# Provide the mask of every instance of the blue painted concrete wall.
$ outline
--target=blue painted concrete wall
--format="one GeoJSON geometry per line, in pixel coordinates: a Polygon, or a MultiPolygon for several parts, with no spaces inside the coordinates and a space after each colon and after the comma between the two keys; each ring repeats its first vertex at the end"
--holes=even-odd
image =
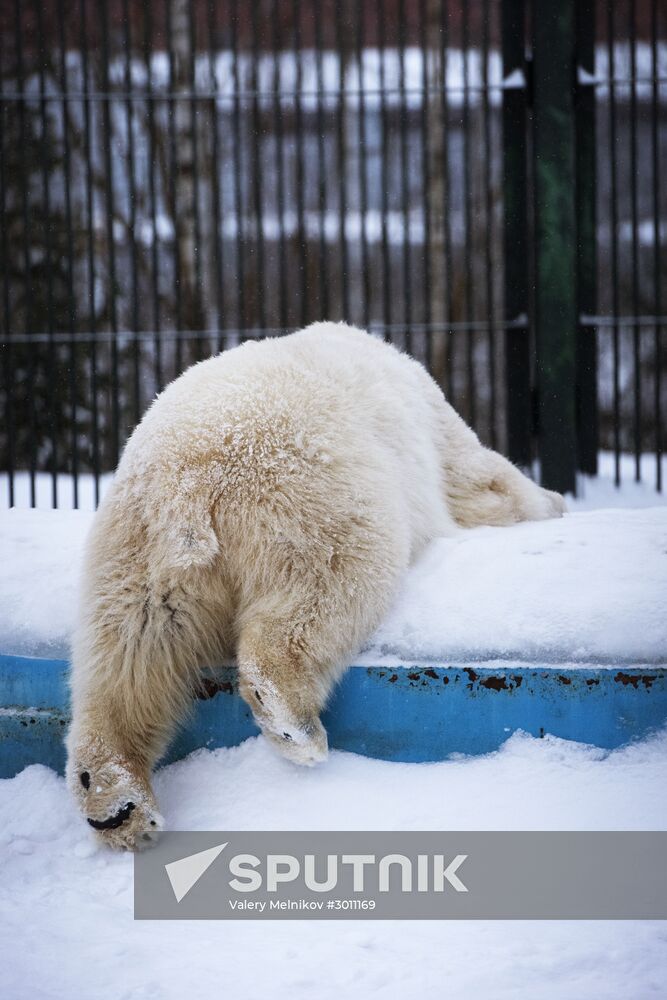
{"type": "MultiPolygon", "coordinates": [[[[517,728],[538,736],[550,734],[611,749],[663,727],[667,721],[667,670],[663,668],[564,669],[528,666],[507,668],[443,666],[385,668],[356,666],[347,671],[323,717],[332,747],[394,761],[431,761],[444,759],[452,753],[481,754],[497,749],[517,728]]],[[[10,777],[28,764],[41,762],[62,772],[65,764],[64,737],[68,721],[67,661],[0,655],[0,777],[10,777]]],[[[206,677],[200,697],[194,699],[192,716],[184,723],[164,760],[175,760],[199,747],[233,746],[258,732],[250,712],[237,693],[235,668],[225,667],[206,677]]]]}

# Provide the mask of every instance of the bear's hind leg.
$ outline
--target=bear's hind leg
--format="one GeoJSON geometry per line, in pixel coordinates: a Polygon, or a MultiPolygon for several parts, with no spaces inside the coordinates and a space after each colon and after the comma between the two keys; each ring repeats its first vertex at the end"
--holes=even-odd
{"type": "Polygon", "coordinates": [[[295,640],[288,622],[260,616],[241,630],[239,645],[239,678],[241,695],[249,706],[262,733],[281,754],[296,763],[312,767],[326,758],[328,750],[327,734],[319,718],[331,685],[326,673],[313,665],[295,640]]]}
{"type": "Polygon", "coordinates": [[[566,511],[565,502],[560,495],[539,486],[501,455],[489,449],[476,446],[467,454],[457,456],[457,461],[449,461],[446,470],[447,496],[448,509],[458,524],[467,528],[481,525],[504,526],[527,520],[540,520],[559,517],[566,511]]]}
{"type": "Polygon", "coordinates": [[[432,400],[440,422],[438,440],[444,483],[445,498],[449,513],[460,527],[467,528],[482,526],[508,526],[519,522],[561,517],[566,511],[565,501],[561,495],[541,487],[499,453],[482,445],[475,432],[468,426],[445,399],[439,389],[431,385],[432,400]]]}

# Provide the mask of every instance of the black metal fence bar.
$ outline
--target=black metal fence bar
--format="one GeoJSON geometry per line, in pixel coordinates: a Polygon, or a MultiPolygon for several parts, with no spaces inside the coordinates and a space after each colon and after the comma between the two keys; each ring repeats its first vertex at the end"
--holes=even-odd
{"type": "MultiPolygon", "coordinates": [[[[134,332],[139,329],[138,257],[136,239],[137,217],[137,195],[135,177],[134,109],[132,100],[127,96],[125,103],[127,163],[126,167],[128,182],[128,237],[130,249],[131,290],[131,327],[134,332]]],[[[124,31],[123,40],[125,52],[124,71],[124,84],[128,94],[131,90],[131,52],[132,48],[131,27],[129,16],[129,0],[123,0],[123,9],[124,31]]],[[[142,406],[140,380],[140,358],[139,343],[135,340],[132,359],[133,416],[135,424],[141,418],[142,406]]]]}
{"type": "MultiPolygon", "coordinates": [[[[631,288],[632,315],[637,315],[639,308],[639,274],[638,229],[637,160],[637,89],[633,85],[630,89],[630,181],[632,250],[631,257],[631,288]]],[[[633,345],[634,404],[634,436],[635,478],[638,483],[641,479],[641,385],[639,329],[635,326],[632,331],[633,345]]],[[[631,0],[628,4],[628,34],[630,53],[630,72],[632,79],[636,78],[636,0],[631,0]]]]}
{"type": "Polygon", "coordinates": [[[399,0],[398,9],[399,65],[400,115],[400,164],[401,186],[402,244],[404,318],[406,327],[403,340],[403,345],[406,351],[411,352],[412,348],[413,296],[413,265],[411,245],[410,182],[411,178],[408,151],[408,141],[409,113],[406,74],[407,51],[406,44],[407,21],[406,16],[406,0],[399,0]]]}
{"type": "MultiPolygon", "coordinates": [[[[148,162],[146,166],[149,206],[150,232],[149,239],[151,254],[150,264],[152,303],[152,325],[155,332],[154,345],[154,375],[158,392],[163,384],[162,367],[162,340],[161,335],[162,319],[161,296],[159,284],[160,267],[157,222],[157,197],[156,174],[157,148],[155,116],[155,107],[152,97],[151,42],[153,23],[150,5],[144,5],[143,28],[143,53],[145,64],[147,95],[146,111],[148,128],[148,162]]],[[[174,112],[173,106],[168,110],[169,120],[168,127],[170,162],[169,196],[171,200],[172,218],[175,232],[178,233],[179,212],[176,203],[175,170],[175,136],[173,132],[174,112]]],[[[181,308],[180,304],[181,288],[179,254],[174,253],[174,296],[176,329],[180,328],[181,308]]]]}
{"type": "Polygon", "coordinates": [[[579,322],[576,337],[576,400],[577,468],[590,476],[598,472],[599,433],[597,416],[598,410],[597,329],[593,326],[584,326],[581,317],[595,313],[597,304],[596,203],[596,134],[595,93],[591,87],[585,85],[585,80],[594,78],[595,68],[596,6],[594,0],[581,0],[576,4],[575,43],[576,79],[575,96],[576,161],[575,165],[577,246],[577,307],[579,322]]]}
{"type": "MultiPolygon", "coordinates": [[[[25,157],[26,126],[25,121],[26,112],[23,97],[23,45],[19,1],[15,0],[14,11],[16,65],[15,70],[17,88],[21,98],[17,106],[19,154],[20,193],[19,197],[22,214],[22,242],[23,270],[22,279],[24,302],[24,314],[25,332],[29,333],[32,325],[30,311],[32,297],[30,283],[30,238],[26,166],[25,157]]],[[[33,359],[31,354],[27,365],[26,380],[31,397],[28,403],[28,422],[29,428],[27,452],[25,459],[29,467],[30,483],[30,505],[35,506],[35,474],[36,470],[34,400],[31,391],[34,384],[33,359]]]]}
{"type": "MultiPolygon", "coordinates": [[[[441,224],[444,230],[443,248],[444,252],[445,286],[443,299],[446,304],[445,320],[451,324],[454,315],[453,292],[453,255],[451,179],[450,158],[450,134],[449,103],[445,98],[442,109],[442,179],[443,191],[441,224]]],[[[440,52],[441,64],[441,84],[445,95],[448,81],[448,55],[450,36],[449,23],[444,3],[440,15],[441,48],[440,52]]],[[[453,338],[447,336],[444,354],[444,365],[447,396],[451,401],[454,397],[454,389],[453,338]]]]}
{"type": "Polygon", "coordinates": [[[301,19],[302,11],[300,0],[293,0],[293,52],[296,69],[296,93],[294,107],[296,171],[297,242],[299,258],[300,292],[299,325],[305,325],[309,314],[309,292],[307,247],[305,231],[305,193],[304,188],[305,178],[303,138],[304,132],[303,109],[303,83],[301,19]]]}
{"type": "MultiPolygon", "coordinates": [[[[83,138],[85,173],[85,208],[87,297],[89,325],[93,334],[97,333],[95,262],[95,244],[93,232],[94,220],[94,203],[92,169],[92,137],[90,104],[84,99],[82,103],[83,123],[83,138]]],[[[97,344],[95,336],[91,344],[89,361],[90,381],[90,436],[94,502],[97,507],[100,497],[100,475],[101,471],[98,390],[97,344]]],[[[80,17],[80,37],[79,37],[84,98],[88,92],[89,80],[89,69],[86,0],[81,0],[79,11],[80,17]]],[[[31,495],[31,506],[35,504],[31,495]]]]}
{"type": "MultiPolygon", "coordinates": [[[[111,290],[109,297],[109,320],[113,336],[111,340],[111,461],[114,466],[118,463],[121,442],[120,421],[120,398],[118,343],[117,338],[118,328],[118,303],[115,291],[117,282],[116,255],[116,242],[114,228],[114,161],[112,145],[114,137],[112,131],[110,102],[105,102],[102,106],[103,131],[102,146],[103,154],[105,220],[108,260],[108,278],[111,290]]],[[[105,91],[110,90],[109,63],[109,45],[108,0],[101,0],[100,9],[100,18],[102,29],[102,86],[105,91]]]]}
{"type": "MultiPolygon", "coordinates": [[[[14,370],[12,343],[6,342],[2,354],[3,365],[2,378],[4,389],[7,447],[6,448],[5,464],[8,481],[7,497],[9,506],[13,506],[15,501],[14,480],[15,461],[14,396],[13,388],[14,370]]],[[[0,249],[3,261],[8,261],[8,237],[6,221],[7,200],[5,155],[4,144],[0,142],[0,249]]],[[[2,304],[5,331],[9,331],[11,323],[10,278],[8,267],[2,268],[2,304]]],[[[0,102],[0,135],[5,135],[5,104],[0,102]]],[[[0,61],[4,61],[4,37],[0,36],[0,61]]]]}
{"type": "Polygon", "coordinates": [[[329,270],[325,231],[325,221],[328,209],[328,204],[325,165],[326,156],[325,147],[325,128],[323,103],[326,99],[324,95],[323,64],[322,12],[320,5],[315,5],[313,12],[314,20],[317,90],[316,105],[317,161],[317,203],[319,220],[318,235],[319,244],[318,295],[321,315],[328,316],[330,311],[329,290],[331,280],[329,270]]]}
{"type": "MultiPolygon", "coordinates": [[[[490,39],[490,17],[489,0],[483,0],[482,15],[482,76],[484,89],[482,93],[483,111],[483,121],[482,125],[483,139],[485,207],[489,236],[484,242],[486,318],[488,329],[487,348],[490,394],[490,408],[492,413],[496,413],[496,355],[494,285],[494,260],[493,249],[495,242],[493,238],[494,216],[491,147],[492,142],[489,85],[490,39]]],[[[497,424],[493,420],[490,430],[490,444],[495,450],[498,441],[497,424]]]]}
{"type": "MultiPolygon", "coordinates": [[[[45,76],[44,72],[45,46],[42,10],[39,3],[35,3],[35,10],[37,29],[39,109],[40,123],[40,141],[41,179],[44,219],[43,223],[45,252],[45,279],[47,302],[47,318],[49,339],[48,352],[48,363],[50,372],[54,370],[53,333],[54,329],[53,272],[53,241],[50,223],[51,185],[50,181],[47,142],[47,130],[48,126],[45,96],[45,76]]],[[[52,507],[58,507],[57,479],[58,457],[58,424],[55,405],[55,393],[54,380],[50,377],[47,381],[46,403],[48,410],[48,419],[51,450],[50,461],[52,507]]]]}
{"type": "MultiPolygon", "coordinates": [[[[607,5],[607,51],[609,67],[609,149],[611,177],[610,189],[611,251],[611,282],[612,313],[615,319],[619,312],[618,283],[619,262],[618,257],[617,175],[616,148],[616,93],[615,70],[615,30],[614,5],[610,1],[607,5]]],[[[614,319],[613,326],[613,422],[615,473],[615,484],[620,486],[620,347],[618,322],[614,319]]]]}
{"type": "MultiPolygon", "coordinates": [[[[432,207],[432,190],[430,165],[431,157],[428,122],[428,102],[424,98],[421,102],[421,112],[420,117],[421,147],[420,152],[422,165],[421,182],[425,197],[422,207],[423,231],[422,258],[421,262],[423,287],[422,292],[422,312],[423,322],[428,329],[432,320],[432,291],[431,256],[429,250],[432,243],[431,225],[432,207]]],[[[428,52],[427,39],[427,9],[425,0],[419,0],[419,48],[424,53],[428,52]]],[[[428,71],[427,58],[422,58],[421,87],[424,95],[428,88],[428,71]]],[[[425,349],[425,358],[427,367],[432,368],[432,339],[427,338],[425,349]]]]}
{"type": "Polygon", "coordinates": [[[547,0],[536,0],[534,7],[534,98],[535,242],[535,314],[537,353],[537,381],[542,479],[546,485],[561,492],[574,492],[576,484],[575,414],[576,232],[574,197],[574,112],[572,88],[563,88],[562,81],[572,69],[574,42],[574,1],[566,0],[555,6],[547,0]]]}
{"type": "Polygon", "coordinates": [[[653,252],[653,267],[654,275],[653,292],[656,317],[654,321],[654,366],[655,370],[654,389],[655,431],[654,441],[656,461],[656,489],[662,491],[662,453],[663,449],[662,426],[662,368],[663,364],[662,343],[662,336],[665,319],[661,317],[662,307],[662,269],[661,246],[661,189],[660,185],[661,159],[659,140],[658,119],[660,111],[658,49],[658,0],[651,0],[651,62],[653,77],[652,82],[651,145],[653,181],[652,196],[653,252]]]}
{"type": "Polygon", "coordinates": [[[507,446],[509,457],[519,465],[528,466],[532,456],[531,365],[530,340],[523,330],[512,325],[518,316],[528,317],[528,233],[526,192],[528,188],[527,169],[527,94],[526,77],[528,73],[525,42],[525,23],[526,13],[524,0],[507,0],[503,5],[502,35],[503,77],[505,81],[516,80],[520,85],[506,88],[503,93],[503,133],[504,250],[505,358],[507,415],[507,446]]]}
{"type": "MultiPolygon", "coordinates": [[[[389,145],[388,140],[389,125],[388,121],[386,69],[385,53],[386,49],[385,21],[386,15],[385,0],[379,0],[378,13],[378,43],[380,55],[380,67],[379,71],[380,89],[379,99],[380,105],[381,156],[380,169],[381,203],[381,248],[383,303],[382,312],[386,324],[391,324],[393,315],[392,306],[392,291],[390,285],[390,275],[391,271],[387,220],[389,211],[388,168],[389,145]]],[[[388,331],[385,330],[385,339],[388,339],[388,331]]]]}

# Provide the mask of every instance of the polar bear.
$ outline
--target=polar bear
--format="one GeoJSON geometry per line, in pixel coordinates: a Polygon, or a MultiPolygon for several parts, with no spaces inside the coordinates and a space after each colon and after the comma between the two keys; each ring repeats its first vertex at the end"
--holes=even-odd
{"type": "Polygon", "coordinates": [[[150,784],[150,774],[193,696],[202,667],[236,656],[241,692],[266,739],[297,764],[315,764],[327,755],[327,737],[319,716],[334,685],[355,653],[381,622],[407,568],[431,539],[477,525],[501,525],[562,515],[563,498],[537,486],[500,455],[482,446],[419,363],[375,337],[344,324],[318,323],[289,336],[248,343],[192,366],[157,397],[127,443],[112,485],[96,513],[86,548],[71,678],[73,720],[68,736],[67,778],[90,825],[110,847],[135,849],[163,825],[150,784]]]}

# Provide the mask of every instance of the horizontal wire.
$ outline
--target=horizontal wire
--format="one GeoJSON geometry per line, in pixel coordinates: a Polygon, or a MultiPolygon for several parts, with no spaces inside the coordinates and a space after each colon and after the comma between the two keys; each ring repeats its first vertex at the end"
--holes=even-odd
{"type": "MultiPolygon", "coordinates": [[[[163,340],[183,340],[224,338],[253,339],[282,336],[296,331],[299,327],[281,328],[277,327],[249,328],[232,327],[219,329],[195,330],[140,330],[80,332],[73,333],[55,332],[51,334],[45,332],[13,334],[0,339],[0,347],[9,344],[36,343],[104,342],[119,341],[150,340],[158,337],[163,340]]],[[[370,321],[369,332],[404,333],[407,329],[417,333],[442,333],[472,330],[488,331],[490,324],[485,320],[446,323],[400,323],[386,324],[370,321]]],[[[526,329],[529,324],[524,316],[513,320],[504,320],[500,317],[490,323],[494,328],[513,329],[526,329]]]]}
{"type": "MultiPolygon", "coordinates": [[[[438,87],[375,88],[312,89],[299,91],[276,89],[266,89],[258,90],[246,89],[224,92],[220,90],[130,90],[76,92],[71,90],[66,93],[56,90],[43,95],[29,94],[24,91],[0,91],[0,100],[16,102],[62,101],[79,103],[110,100],[135,101],[229,101],[250,99],[314,100],[333,99],[341,96],[353,98],[376,97],[405,97],[443,93],[485,93],[527,89],[525,81],[517,82],[512,81],[486,84],[447,84],[444,88],[438,87]]],[[[581,88],[598,88],[644,86],[654,84],[667,85],[667,77],[656,76],[629,78],[597,78],[580,81],[576,85],[581,88]]]]}
{"type": "Polygon", "coordinates": [[[618,326],[641,327],[652,327],[667,325],[667,315],[640,315],[636,316],[628,315],[606,315],[602,316],[590,315],[581,315],[579,318],[579,325],[587,327],[614,327],[618,326]]]}
{"type": "MultiPolygon", "coordinates": [[[[54,101],[66,99],[71,101],[136,100],[145,101],[168,100],[228,100],[264,98],[274,100],[278,98],[293,100],[297,98],[321,100],[328,97],[333,98],[342,95],[346,97],[393,96],[399,98],[403,95],[412,96],[441,93],[441,87],[415,87],[402,90],[398,88],[339,89],[313,89],[300,91],[269,89],[257,90],[245,89],[225,92],[213,90],[146,91],[137,89],[130,91],[121,90],[108,92],[75,92],[70,90],[66,95],[56,90],[44,95],[44,99],[54,101]]],[[[521,89],[526,85],[512,83],[508,86],[502,83],[484,85],[446,85],[444,92],[483,92],[521,89]]],[[[0,92],[0,100],[23,101],[42,101],[41,96],[18,91],[0,92]]]]}
{"type": "MultiPolygon", "coordinates": [[[[225,338],[254,339],[283,336],[296,331],[298,327],[283,328],[279,327],[250,328],[231,327],[200,330],[120,330],[116,333],[112,331],[80,331],[73,333],[57,332],[51,333],[43,332],[12,334],[0,338],[0,347],[16,344],[35,343],[110,342],[116,338],[120,341],[151,340],[157,337],[166,341],[225,338]]],[[[428,334],[467,331],[487,331],[491,328],[527,330],[529,325],[526,316],[509,320],[498,317],[490,321],[484,320],[456,321],[449,323],[396,323],[386,324],[372,320],[368,327],[371,333],[403,333],[408,329],[414,333],[428,334]]],[[[662,316],[645,315],[640,316],[618,315],[580,315],[577,325],[588,328],[639,327],[653,328],[667,325],[667,315],[662,316]]]]}

